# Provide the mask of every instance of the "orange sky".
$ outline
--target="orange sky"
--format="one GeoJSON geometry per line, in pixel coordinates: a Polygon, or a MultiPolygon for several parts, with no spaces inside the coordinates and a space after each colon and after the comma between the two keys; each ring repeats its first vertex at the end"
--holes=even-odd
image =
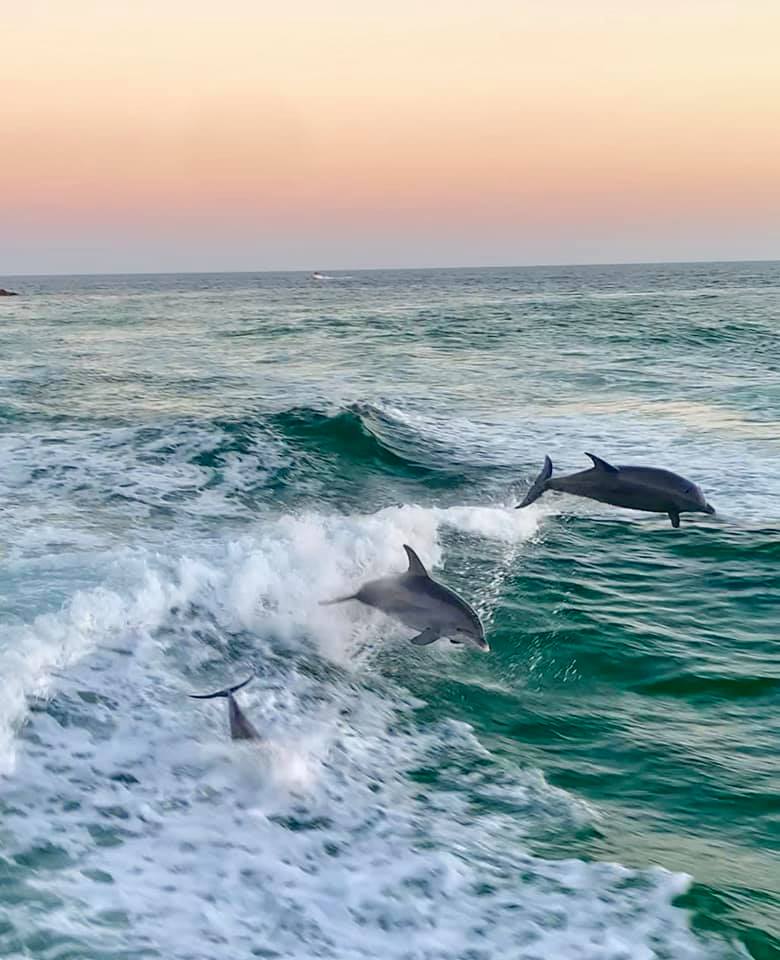
{"type": "Polygon", "coordinates": [[[274,268],[780,256],[780,3],[756,0],[654,0],[377,1],[149,0],[28,0],[3,4],[0,69],[0,271],[274,268]]]}

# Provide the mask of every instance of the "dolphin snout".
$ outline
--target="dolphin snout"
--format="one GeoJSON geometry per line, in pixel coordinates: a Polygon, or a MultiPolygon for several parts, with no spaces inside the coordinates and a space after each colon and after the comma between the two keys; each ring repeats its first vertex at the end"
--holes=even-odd
{"type": "Polygon", "coordinates": [[[706,513],[711,515],[716,513],[715,509],[712,505],[707,502],[706,504],[705,502],[705,511],[706,513]]]}

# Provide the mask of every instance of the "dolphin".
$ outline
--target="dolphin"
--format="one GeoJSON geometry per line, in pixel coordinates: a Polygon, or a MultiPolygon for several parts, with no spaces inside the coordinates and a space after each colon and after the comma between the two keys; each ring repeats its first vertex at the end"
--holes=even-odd
{"type": "Polygon", "coordinates": [[[515,508],[520,509],[534,502],[547,490],[569,493],[617,506],[650,512],[667,513],[674,528],[679,527],[681,512],[716,513],[696,484],[668,470],[651,467],[626,465],[614,466],[592,454],[586,453],[593,463],[592,468],[568,476],[552,478],[553,466],[549,456],[545,457],[544,466],[522,502],[515,508]]]}
{"type": "Polygon", "coordinates": [[[356,600],[377,609],[419,632],[410,642],[419,646],[430,644],[442,637],[449,637],[453,644],[467,643],[487,652],[490,648],[484,636],[484,629],[477,614],[472,607],[450,589],[431,578],[414,550],[409,545],[403,545],[409,561],[407,571],[399,575],[392,575],[363,584],[356,593],[328,601],[322,601],[321,606],[356,600]]]}
{"type": "Polygon", "coordinates": [[[241,710],[233,695],[237,691],[247,685],[255,677],[251,676],[248,679],[234,686],[208,694],[200,695],[188,695],[193,699],[207,699],[223,697],[227,698],[228,703],[231,739],[236,740],[258,740],[262,738],[241,710]]]}

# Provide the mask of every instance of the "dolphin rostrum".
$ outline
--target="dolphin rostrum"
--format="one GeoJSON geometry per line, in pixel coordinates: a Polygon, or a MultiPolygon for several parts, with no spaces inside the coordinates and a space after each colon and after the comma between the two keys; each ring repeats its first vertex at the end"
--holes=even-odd
{"type": "Polygon", "coordinates": [[[410,641],[419,646],[430,644],[442,637],[449,637],[452,643],[469,643],[486,652],[490,649],[484,635],[484,629],[477,614],[472,607],[450,589],[431,578],[414,550],[409,545],[404,545],[409,563],[407,571],[399,575],[392,575],[363,584],[356,593],[321,603],[327,605],[356,600],[375,608],[420,632],[410,641]]]}
{"type": "Polygon", "coordinates": [[[222,697],[227,698],[228,702],[231,740],[258,740],[262,738],[241,710],[233,695],[237,691],[247,685],[255,677],[251,676],[248,679],[234,686],[208,694],[200,695],[188,695],[195,699],[208,699],[222,697]]]}
{"type": "Polygon", "coordinates": [[[626,465],[614,466],[588,452],[587,456],[593,461],[593,467],[575,474],[556,478],[552,477],[553,466],[549,456],[545,457],[544,466],[522,502],[516,506],[521,509],[532,503],[548,490],[573,494],[616,506],[650,512],[667,513],[674,528],[680,527],[680,513],[687,512],[715,513],[714,508],[708,503],[699,487],[694,483],[673,472],[658,468],[626,465]]]}

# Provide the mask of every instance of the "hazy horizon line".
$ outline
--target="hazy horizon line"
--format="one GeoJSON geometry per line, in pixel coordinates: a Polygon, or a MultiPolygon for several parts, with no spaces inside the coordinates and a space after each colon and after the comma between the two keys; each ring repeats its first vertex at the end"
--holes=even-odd
{"type": "Polygon", "coordinates": [[[348,273],[460,271],[471,270],[518,270],[529,269],[646,266],[677,266],[711,264],[721,264],[780,263],[780,257],[757,257],[759,258],[713,259],[598,261],[501,264],[473,264],[426,266],[337,267],[301,268],[214,270],[148,270],[79,272],[17,273],[0,274],[5,277],[19,278],[126,276],[237,275],[279,274],[348,273]]]}

